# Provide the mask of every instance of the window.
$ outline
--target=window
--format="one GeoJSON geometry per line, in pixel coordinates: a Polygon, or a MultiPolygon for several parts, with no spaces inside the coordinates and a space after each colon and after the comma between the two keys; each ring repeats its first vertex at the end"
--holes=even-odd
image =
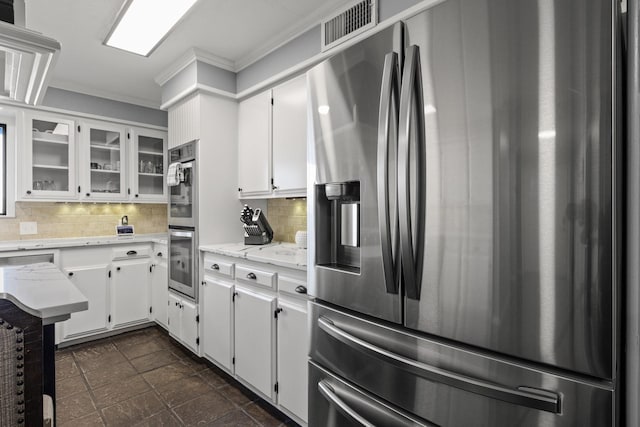
{"type": "Polygon", "coordinates": [[[7,153],[6,132],[7,124],[0,124],[0,215],[7,215],[7,153]]]}

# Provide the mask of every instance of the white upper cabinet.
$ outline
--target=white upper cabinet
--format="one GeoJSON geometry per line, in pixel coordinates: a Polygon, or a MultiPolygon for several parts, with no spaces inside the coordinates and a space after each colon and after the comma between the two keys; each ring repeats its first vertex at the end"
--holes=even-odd
{"type": "Polygon", "coordinates": [[[238,118],[238,186],[241,197],[267,195],[271,193],[271,140],[270,136],[271,130],[271,91],[269,90],[239,103],[238,118]]]}
{"type": "Polygon", "coordinates": [[[286,82],[270,90],[240,102],[238,121],[239,150],[238,154],[239,184],[239,198],[262,198],[292,196],[306,196],[306,157],[307,111],[306,76],[302,75],[286,82]]]}
{"type": "Polygon", "coordinates": [[[82,122],[80,126],[81,155],[80,168],[82,178],[80,192],[81,198],[95,200],[121,200],[126,199],[126,137],[124,127],[102,122],[82,122]]]}
{"type": "Polygon", "coordinates": [[[72,120],[67,120],[63,117],[25,113],[25,144],[21,147],[22,161],[19,198],[24,200],[35,199],[46,199],[65,200],[77,198],[76,183],[76,164],[75,125],[72,120]]]}
{"type": "Polygon", "coordinates": [[[42,113],[31,111],[18,111],[18,124],[24,143],[19,143],[18,192],[18,200],[40,200],[55,201],[86,200],[126,202],[166,203],[167,191],[164,178],[167,168],[167,132],[139,127],[128,127],[122,124],[99,121],[76,121],[70,116],[42,113]]]}
{"type": "Polygon", "coordinates": [[[166,188],[164,177],[167,167],[166,155],[167,151],[167,142],[166,133],[149,129],[133,128],[128,135],[130,138],[131,145],[130,182],[130,186],[127,192],[131,200],[163,202],[167,201],[166,188]]]}
{"type": "Polygon", "coordinates": [[[272,122],[273,130],[272,136],[273,156],[273,185],[274,195],[297,195],[302,196],[306,195],[307,133],[307,106],[306,75],[301,75],[273,89],[273,118],[272,122]]]}

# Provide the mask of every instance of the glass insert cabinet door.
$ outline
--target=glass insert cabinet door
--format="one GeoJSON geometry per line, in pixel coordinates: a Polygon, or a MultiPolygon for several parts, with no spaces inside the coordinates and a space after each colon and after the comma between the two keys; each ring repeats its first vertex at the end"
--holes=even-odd
{"type": "Polygon", "coordinates": [[[27,131],[28,143],[24,150],[25,162],[26,166],[23,170],[22,198],[49,198],[62,199],[75,197],[76,192],[75,185],[75,131],[74,122],[54,117],[36,116],[27,115],[26,122],[29,127],[27,131]]]}
{"type": "Polygon", "coordinates": [[[83,139],[83,146],[88,154],[85,159],[85,168],[89,171],[85,175],[85,182],[81,194],[84,198],[99,199],[120,199],[124,196],[125,176],[123,172],[125,168],[125,136],[122,128],[115,126],[111,127],[107,124],[91,125],[84,124],[80,126],[83,139]]]}
{"type": "Polygon", "coordinates": [[[131,191],[135,199],[142,200],[155,200],[166,201],[166,187],[164,178],[166,170],[166,133],[152,130],[141,130],[135,129],[133,132],[134,149],[132,167],[132,171],[133,183],[131,191]]]}

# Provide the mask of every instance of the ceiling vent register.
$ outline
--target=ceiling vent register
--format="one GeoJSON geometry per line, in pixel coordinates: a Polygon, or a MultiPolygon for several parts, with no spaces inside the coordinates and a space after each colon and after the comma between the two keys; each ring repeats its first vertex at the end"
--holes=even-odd
{"type": "Polygon", "coordinates": [[[322,51],[325,51],[341,43],[354,37],[370,28],[374,27],[377,23],[377,0],[363,0],[347,8],[330,18],[322,22],[321,26],[322,32],[322,51]]]}

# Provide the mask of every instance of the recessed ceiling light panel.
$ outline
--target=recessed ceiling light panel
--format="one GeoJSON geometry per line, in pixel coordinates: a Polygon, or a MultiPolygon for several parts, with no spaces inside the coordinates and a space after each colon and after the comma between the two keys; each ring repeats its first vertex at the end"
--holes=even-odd
{"type": "Polygon", "coordinates": [[[154,49],[159,45],[178,22],[198,0],[127,0],[120,11],[112,29],[103,44],[144,56],[149,56],[154,49]]]}

